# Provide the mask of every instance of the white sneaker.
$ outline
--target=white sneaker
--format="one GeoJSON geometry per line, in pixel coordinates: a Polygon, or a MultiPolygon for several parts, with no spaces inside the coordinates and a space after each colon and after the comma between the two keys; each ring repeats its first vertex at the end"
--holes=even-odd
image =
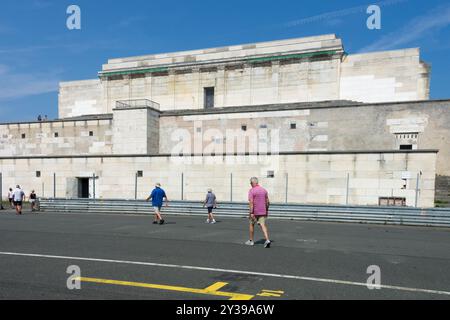
{"type": "Polygon", "coordinates": [[[266,240],[265,244],[264,245],[265,248],[270,248],[271,242],[270,240],[266,240]]]}
{"type": "Polygon", "coordinates": [[[249,240],[244,243],[249,246],[253,246],[254,244],[255,243],[251,240],[249,240]]]}
{"type": "Polygon", "coordinates": [[[212,220],[211,224],[215,224],[217,222],[214,220],[212,220]]]}
{"type": "Polygon", "coordinates": [[[210,220],[208,219],[204,222],[209,224],[210,222],[210,220]]]}

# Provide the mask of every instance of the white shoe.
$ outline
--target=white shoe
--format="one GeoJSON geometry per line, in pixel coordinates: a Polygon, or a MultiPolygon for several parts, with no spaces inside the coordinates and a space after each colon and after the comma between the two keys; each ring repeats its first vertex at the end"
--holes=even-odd
{"type": "Polygon", "coordinates": [[[204,222],[209,224],[210,222],[210,220],[208,219],[204,222]]]}
{"type": "Polygon", "coordinates": [[[254,244],[255,243],[251,240],[249,240],[244,243],[249,246],[253,246],[254,244]]]}
{"type": "Polygon", "coordinates": [[[214,220],[212,220],[211,224],[215,224],[217,222],[214,220]]]}

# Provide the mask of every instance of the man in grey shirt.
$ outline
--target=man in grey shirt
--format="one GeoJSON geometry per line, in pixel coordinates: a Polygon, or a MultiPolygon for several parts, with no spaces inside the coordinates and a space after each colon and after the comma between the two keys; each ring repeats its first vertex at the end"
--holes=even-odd
{"type": "Polygon", "coordinates": [[[206,220],[206,224],[207,223],[215,224],[216,222],[213,215],[212,210],[217,207],[216,197],[211,188],[209,188],[207,193],[206,198],[203,204],[203,208],[204,207],[206,206],[208,210],[208,219],[206,220]]]}

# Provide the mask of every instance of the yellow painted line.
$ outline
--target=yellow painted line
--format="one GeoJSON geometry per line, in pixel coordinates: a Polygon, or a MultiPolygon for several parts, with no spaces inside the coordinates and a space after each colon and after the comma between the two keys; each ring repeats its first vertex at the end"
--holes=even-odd
{"type": "Polygon", "coordinates": [[[282,294],[284,294],[284,291],[268,290],[262,290],[262,292],[258,294],[257,295],[257,296],[270,297],[281,297],[282,294]]]}
{"type": "Polygon", "coordinates": [[[259,293],[261,294],[257,294],[257,296],[268,297],[281,297],[281,295],[280,294],[266,293],[259,293]]]}
{"type": "Polygon", "coordinates": [[[217,289],[221,288],[227,284],[223,282],[218,282],[204,289],[191,288],[185,287],[165,285],[145,283],[124,281],[105,279],[94,278],[84,277],[78,277],[73,279],[78,281],[85,282],[128,286],[146,288],[180,292],[200,294],[219,296],[227,297],[231,299],[228,300],[251,300],[254,296],[254,295],[235,293],[230,292],[216,291],[217,289]]]}
{"type": "Polygon", "coordinates": [[[217,282],[212,285],[204,289],[204,290],[209,292],[213,292],[217,291],[228,284],[227,282],[217,282]]]}
{"type": "Polygon", "coordinates": [[[283,291],[269,290],[264,289],[264,290],[261,291],[263,292],[274,293],[278,294],[282,294],[285,292],[283,291]]]}

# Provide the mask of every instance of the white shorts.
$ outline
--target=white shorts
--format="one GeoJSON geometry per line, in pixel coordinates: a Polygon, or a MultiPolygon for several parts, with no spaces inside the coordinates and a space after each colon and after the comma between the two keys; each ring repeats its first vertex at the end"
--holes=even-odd
{"type": "Polygon", "coordinates": [[[155,213],[160,213],[161,210],[161,206],[153,206],[153,208],[155,213]]]}

